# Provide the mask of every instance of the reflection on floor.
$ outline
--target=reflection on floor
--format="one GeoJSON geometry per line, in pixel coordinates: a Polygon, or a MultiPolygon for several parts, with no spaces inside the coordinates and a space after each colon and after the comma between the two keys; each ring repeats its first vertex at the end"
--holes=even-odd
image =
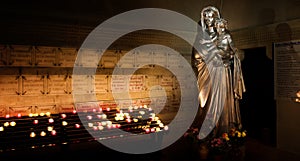
{"type": "MultiPolygon", "coordinates": [[[[98,142],[91,142],[81,143],[70,145],[64,146],[48,147],[37,149],[18,150],[7,152],[2,152],[0,156],[0,160],[14,160],[17,158],[34,161],[33,160],[45,161],[46,160],[73,160],[71,159],[88,161],[95,160],[115,160],[146,161],[202,161],[196,154],[192,152],[187,143],[183,140],[179,140],[167,148],[160,151],[149,154],[126,154],[114,151],[102,145],[98,142]]],[[[300,154],[295,154],[283,151],[271,146],[262,143],[254,139],[249,138],[246,144],[246,153],[244,161],[300,161],[300,154]]],[[[213,161],[209,157],[206,161],[213,161]]]]}

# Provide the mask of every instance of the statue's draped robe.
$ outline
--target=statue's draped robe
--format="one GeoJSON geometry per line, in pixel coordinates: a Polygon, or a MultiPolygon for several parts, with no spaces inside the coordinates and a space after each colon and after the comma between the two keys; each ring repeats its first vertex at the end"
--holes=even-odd
{"type": "MultiPolygon", "coordinates": [[[[192,63],[196,66],[198,78],[197,83],[198,83],[199,95],[200,108],[206,108],[206,114],[199,133],[200,138],[204,138],[208,135],[214,130],[217,131],[217,135],[227,132],[233,127],[237,125],[241,126],[241,119],[239,105],[239,99],[242,99],[242,93],[245,92],[245,89],[240,60],[237,52],[235,52],[231,58],[227,57],[221,56],[220,52],[225,52],[218,49],[213,42],[205,44],[201,50],[193,50],[193,59],[192,63]]],[[[199,43],[204,36],[204,34],[200,34],[196,39],[195,43],[199,43]]]]}

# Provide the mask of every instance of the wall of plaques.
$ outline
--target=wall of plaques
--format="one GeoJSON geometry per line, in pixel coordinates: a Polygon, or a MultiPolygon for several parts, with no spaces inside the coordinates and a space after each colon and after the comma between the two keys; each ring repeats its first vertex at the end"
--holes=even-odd
{"type": "Polygon", "coordinates": [[[8,45],[0,45],[0,117],[8,114],[13,115],[21,114],[26,115],[31,113],[48,112],[56,113],[72,111],[74,107],[72,95],[74,91],[86,96],[95,95],[99,104],[106,105],[114,104],[120,107],[144,105],[148,105],[152,104],[158,110],[162,112],[176,111],[179,105],[180,93],[176,79],[173,74],[162,66],[156,66],[152,64],[162,64],[180,69],[180,59],[165,53],[151,52],[112,50],[100,51],[102,50],[82,49],[69,48],[36,46],[8,45]],[[83,73],[84,77],[84,81],[72,81],[72,74],[74,66],[79,66],[87,69],[96,67],[95,74],[83,73]],[[116,66],[130,70],[134,69],[135,73],[129,76],[126,72],[119,74],[112,74],[116,66]],[[129,92],[130,99],[123,99],[114,100],[114,96],[122,95],[129,92]],[[78,51],[84,53],[84,57],[79,57],[78,51]],[[100,52],[104,55],[99,59],[100,52]]]}

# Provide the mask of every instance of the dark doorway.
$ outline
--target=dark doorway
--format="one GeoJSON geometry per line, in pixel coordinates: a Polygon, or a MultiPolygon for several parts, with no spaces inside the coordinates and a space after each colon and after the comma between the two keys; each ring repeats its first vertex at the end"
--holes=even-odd
{"type": "Polygon", "coordinates": [[[244,58],[242,61],[242,68],[246,90],[240,103],[241,113],[243,126],[248,132],[248,136],[252,138],[256,139],[264,143],[274,146],[276,145],[276,106],[274,98],[274,75],[273,60],[266,56],[266,47],[260,47],[258,48],[252,48],[244,50],[244,58]]]}

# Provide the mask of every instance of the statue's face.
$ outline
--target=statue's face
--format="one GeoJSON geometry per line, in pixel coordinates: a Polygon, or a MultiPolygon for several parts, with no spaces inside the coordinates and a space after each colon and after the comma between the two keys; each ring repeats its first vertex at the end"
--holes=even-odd
{"type": "Polygon", "coordinates": [[[226,27],[224,23],[219,23],[216,25],[216,29],[219,34],[225,32],[226,27]]]}
{"type": "Polygon", "coordinates": [[[213,11],[206,11],[204,14],[204,20],[208,27],[212,27],[214,24],[214,17],[215,19],[213,11]]]}

